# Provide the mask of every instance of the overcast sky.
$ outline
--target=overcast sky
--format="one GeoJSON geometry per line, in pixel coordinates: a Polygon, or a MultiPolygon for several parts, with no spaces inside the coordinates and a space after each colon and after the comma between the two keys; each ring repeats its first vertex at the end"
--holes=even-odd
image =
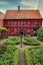
{"type": "Polygon", "coordinates": [[[37,9],[39,0],[0,0],[0,11],[3,11],[4,12],[9,9],[17,9],[17,6],[20,6],[22,10],[23,9],[37,9]]]}

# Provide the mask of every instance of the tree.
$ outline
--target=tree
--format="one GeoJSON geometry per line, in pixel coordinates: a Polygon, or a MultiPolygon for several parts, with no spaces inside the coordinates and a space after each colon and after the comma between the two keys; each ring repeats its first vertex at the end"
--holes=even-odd
{"type": "Polygon", "coordinates": [[[42,27],[38,29],[37,32],[37,38],[41,41],[43,42],[43,27],[42,27]]]}

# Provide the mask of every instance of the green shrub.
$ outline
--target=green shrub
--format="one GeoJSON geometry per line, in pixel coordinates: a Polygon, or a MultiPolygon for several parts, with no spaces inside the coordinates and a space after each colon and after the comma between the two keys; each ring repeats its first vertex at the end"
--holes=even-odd
{"type": "Polygon", "coordinates": [[[38,47],[33,47],[27,48],[24,50],[26,62],[27,65],[43,65],[43,46],[36,46],[38,47]]]}
{"type": "Polygon", "coordinates": [[[21,43],[20,42],[20,38],[16,36],[13,36],[9,38],[3,43],[7,45],[13,45],[21,43]]]}
{"type": "Polygon", "coordinates": [[[23,38],[23,43],[27,45],[40,45],[40,43],[36,38],[30,37],[25,37],[27,38],[23,38]]]}
{"type": "Polygon", "coordinates": [[[29,50],[28,52],[28,48],[26,48],[24,52],[26,63],[26,65],[32,65],[32,60],[29,50]]]}
{"type": "Polygon", "coordinates": [[[19,65],[19,60],[20,56],[19,58],[20,54],[19,56],[20,52],[20,50],[18,48],[15,52],[14,59],[14,65],[19,65]]]}
{"type": "Polygon", "coordinates": [[[4,53],[0,53],[0,65],[19,65],[19,58],[20,50],[12,45],[13,46],[10,45],[8,46],[7,46],[5,51],[2,52],[4,53]]]}
{"type": "Polygon", "coordinates": [[[3,54],[5,50],[6,50],[7,46],[3,45],[0,45],[0,56],[2,52],[3,54]]]}
{"type": "Polygon", "coordinates": [[[7,29],[3,27],[0,27],[0,31],[4,31],[2,30],[7,31],[7,29]]]}
{"type": "Polygon", "coordinates": [[[42,27],[38,29],[37,32],[37,36],[38,40],[42,41],[43,43],[43,27],[42,27]]]}

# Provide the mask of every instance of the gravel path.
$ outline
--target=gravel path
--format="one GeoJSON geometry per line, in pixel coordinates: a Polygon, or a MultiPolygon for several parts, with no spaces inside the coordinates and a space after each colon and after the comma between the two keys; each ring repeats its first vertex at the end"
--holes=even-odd
{"type": "Polygon", "coordinates": [[[22,48],[20,51],[20,65],[25,65],[24,53],[24,50],[22,48]]]}
{"type": "Polygon", "coordinates": [[[27,45],[22,44],[22,48],[21,49],[21,44],[20,44],[15,47],[18,47],[20,50],[20,65],[26,65],[25,62],[24,54],[24,50],[26,47],[30,47],[27,45]]]}
{"type": "Polygon", "coordinates": [[[43,42],[41,42],[42,47],[43,46],[43,42]]]}
{"type": "Polygon", "coordinates": [[[0,40],[0,45],[2,45],[6,40],[7,39],[4,39],[0,40]]]}

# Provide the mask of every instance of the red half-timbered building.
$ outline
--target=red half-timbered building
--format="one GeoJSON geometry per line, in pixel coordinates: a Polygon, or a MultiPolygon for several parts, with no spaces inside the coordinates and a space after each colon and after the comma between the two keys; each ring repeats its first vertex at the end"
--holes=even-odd
{"type": "Polygon", "coordinates": [[[20,8],[17,9],[19,10],[7,10],[4,20],[4,27],[6,27],[8,29],[7,34],[10,35],[19,35],[19,31],[21,28],[25,31],[24,34],[25,35],[29,35],[34,36],[37,29],[41,27],[42,25],[42,18],[39,12],[39,10],[20,10],[20,8]]]}

